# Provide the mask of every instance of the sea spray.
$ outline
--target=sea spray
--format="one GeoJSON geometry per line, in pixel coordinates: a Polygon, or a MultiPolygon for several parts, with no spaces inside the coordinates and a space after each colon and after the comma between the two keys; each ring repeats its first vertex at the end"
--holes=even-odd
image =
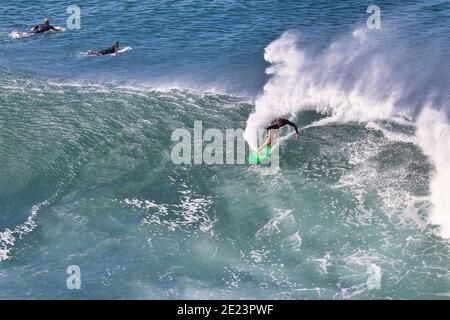
{"type": "Polygon", "coordinates": [[[339,38],[318,53],[302,47],[301,35],[291,32],[286,32],[266,48],[264,57],[269,65],[265,72],[271,77],[264,87],[264,92],[256,100],[254,112],[249,116],[244,136],[251,147],[255,147],[257,139],[257,130],[274,118],[285,115],[295,116],[299,112],[312,109],[320,113],[328,114],[329,118],[320,121],[315,125],[353,121],[366,122],[378,119],[413,118],[423,109],[417,123],[418,129],[417,133],[419,144],[435,165],[436,169],[431,187],[431,200],[434,205],[434,210],[430,217],[430,221],[441,226],[441,236],[450,237],[450,219],[448,213],[450,203],[445,194],[448,190],[450,154],[450,130],[445,114],[426,107],[420,103],[432,104],[440,100],[439,95],[442,88],[435,88],[430,93],[423,92],[422,86],[429,73],[425,72],[417,77],[411,77],[415,71],[407,67],[418,63],[401,49],[391,47],[392,40],[382,43],[367,30],[361,28],[354,30],[350,35],[339,38]],[[418,91],[426,97],[421,99],[415,99],[418,91]],[[411,89],[416,87],[416,92],[411,89]]]}
{"type": "Polygon", "coordinates": [[[338,120],[346,121],[351,120],[364,120],[384,118],[391,116],[395,108],[395,103],[401,95],[402,87],[394,78],[389,78],[391,67],[385,58],[385,53],[376,48],[375,42],[367,34],[367,30],[357,29],[351,35],[338,40],[318,53],[301,48],[301,36],[290,32],[284,33],[281,37],[270,44],[265,50],[265,60],[270,64],[266,71],[271,77],[264,87],[264,93],[256,99],[255,110],[250,116],[247,122],[245,137],[250,146],[254,147],[256,139],[256,131],[274,118],[284,115],[294,115],[298,112],[309,109],[313,109],[318,112],[332,114],[338,120]]]}
{"type": "Polygon", "coordinates": [[[427,155],[431,158],[435,168],[431,185],[431,200],[433,204],[433,208],[430,217],[430,222],[441,226],[440,233],[444,238],[450,238],[450,199],[449,195],[450,185],[450,126],[444,114],[430,108],[425,108],[417,120],[417,136],[419,144],[427,155]]]}

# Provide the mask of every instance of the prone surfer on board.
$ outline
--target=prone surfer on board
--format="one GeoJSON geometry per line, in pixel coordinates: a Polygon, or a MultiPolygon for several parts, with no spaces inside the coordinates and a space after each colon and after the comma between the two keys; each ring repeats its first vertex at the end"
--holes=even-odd
{"type": "Polygon", "coordinates": [[[266,129],[267,131],[267,137],[264,143],[257,150],[258,152],[265,148],[267,146],[271,146],[272,142],[272,135],[271,130],[276,129],[278,129],[286,125],[288,125],[292,126],[295,130],[296,131],[295,136],[298,141],[300,137],[300,136],[297,125],[290,121],[286,119],[282,118],[278,118],[278,119],[273,120],[266,129]]]}
{"type": "Polygon", "coordinates": [[[50,24],[50,20],[47,18],[45,19],[44,19],[43,23],[35,26],[32,28],[31,28],[30,32],[34,34],[44,33],[49,31],[52,30],[57,32],[62,31],[59,27],[55,27],[50,24]]]}
{"type": "Polygon", "coordinates": [[[117,55],[120,47],[120,45],[119,41],[115,41],[112,46],[106,49],[99,51],[88,50],[87,55],[90,56],[99,56],[111,54],[113,55],[117,55]]]}

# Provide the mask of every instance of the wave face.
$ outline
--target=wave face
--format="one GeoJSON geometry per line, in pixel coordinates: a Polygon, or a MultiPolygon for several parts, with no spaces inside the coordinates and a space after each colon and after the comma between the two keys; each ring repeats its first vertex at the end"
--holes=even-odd
{"type": "Polygon", "coordinates": [[[450,81],[448,22],[450,3],[379,4],[383,11],[382,30],[365,31],[366,8],[359,0],[317,5],[317,1],[257,1],[251,5],[237,0],[200,5],[182,1],[175,4],[153,2],[79,1],[86,14],[82,31],[13,40],[7,34],[33,22],[28,11],[49,14],[61,25],[65,6],[17,0],[0,13],[0,61],[0,299],[23,298],[46,299],[222,299],[448,299],[450,292],[449,208],[448,189],[450,156],[447,93],[450,81]],[[289,117],[303,129],[300,143],[290,138],[288,129],[281,129],[280,170],[276,175],[264,176],[259,168],[246,165],[175,165],[171,160],[173,130],[181,128],[192,130],[195,121],[203,121],[203,128],[242,129],[251,148],[257,144],[255,131],[277,116],[289,117]],[[80,51],[114,40],[117,36],[134,50],[126,56],[100,60],[83,58],[80,51]],[[73,264],[81,267],[81,290],[66,290],[67,268],[73,264]],[[39,62],[28,58],[39,47],[39,62]]]}

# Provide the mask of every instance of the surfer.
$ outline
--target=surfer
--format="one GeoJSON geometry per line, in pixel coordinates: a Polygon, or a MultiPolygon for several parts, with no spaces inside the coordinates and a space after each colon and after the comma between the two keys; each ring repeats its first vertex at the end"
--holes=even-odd
{"type": "Polygon", "coordinates": [[[50,24],[50,20],[47,18],[45,19],[44,19],[43,23],[35,26],[30,30],[30,32],[36,34],[43,33],[47,32],[51,30],[58,32],[62,30],[58,27],[55,27],[50,24]]]}
{"type": "Polygon", "coordinates": [[[266,140],[257,150],[258,152],[262,150],[263,148],[267,146],[271,146],[272,142],[272,134],[271,130],[278,129],[286,125],[292,126],[295,130],[296,131],[295,136],[298,141],[300,137],[300,136],[297,125],[290,121],[286,119],[282,118],[278,118],[278,119],[273,120],[266,129],[267,131],[267,135],[266,140]]]}
{"type": "Polygon", "coordinates": [[[88,50],[87,55],[90,56],[99,56],[111,54],[113,55],[117,55],[120,45],[119,41],[115,41],[112,46],[106,49],[99,51],[88,50]]]}

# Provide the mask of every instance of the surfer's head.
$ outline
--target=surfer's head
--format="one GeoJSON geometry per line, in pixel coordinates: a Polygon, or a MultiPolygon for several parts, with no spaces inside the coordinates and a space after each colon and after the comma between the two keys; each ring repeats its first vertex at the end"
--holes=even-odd
{"type": "Polygon", "coordinates": [[[280,127],[284,125],[283,124],[282,118],[281,120],[280,118],[276,120],[277,127],[278,126],[280,127]]]}
{"type": "Polygon", "coordinates": [[[115,41],[113,44],[113,46],[118,48],[120,45],[119,41],[115,41]]]}
{"type": "Polygon", "coordinates": [[[49,25],[50,24],[50,20],[47,18],[45,18],[43,22],[45,25],[49,25]]]}

